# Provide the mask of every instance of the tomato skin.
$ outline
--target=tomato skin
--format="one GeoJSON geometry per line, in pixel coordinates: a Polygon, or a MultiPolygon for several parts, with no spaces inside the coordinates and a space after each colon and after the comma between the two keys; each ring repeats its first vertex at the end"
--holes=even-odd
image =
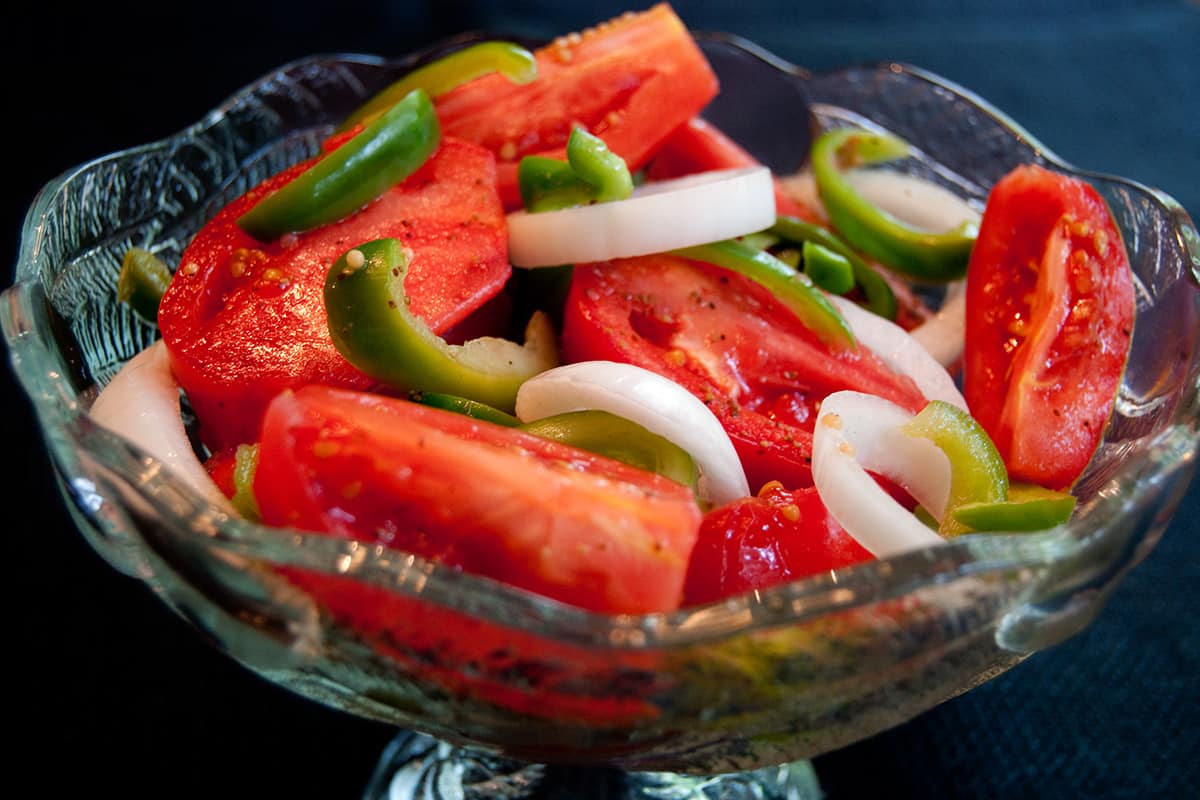
{"type": "MultiPolygon", "coordinates": [[[[758,160],[715,126],[700,117],[694,117],[670,135],[658,150],[646,170],[646,177],[651,180],[664,180],[709,171],[759,166],[758,160]]],[[[817,224],[827,224],[822,211],[802,203],[788,194],[777,177],[773,177],[777,214],[793,216],[817,224]]]]}
{"type": "Polygon", "coordinates": [[[739,275],[709,265],[663,254],[576,266],[564,313],[562,349],[566,361],[609,360],[632,363],[675,380],[705,402],[725,427],[743,463],[752,490],[774,479],[791,486],[811,486],[811,434],[820,400],[833,391],[851,388],[885,397],[916,413],[926,401],[909,379],[895,374],[865,348],[834,354],[763,287],[739,275]]]}
{"type": "Polygon", "coordinates": [[[718,80],[681,20],[665,3],[641,13],[626,15],[572,37],[561,37],[535,53],[539,77],[525,85],[514,84],[501,75],[487,75],[459,87],[437,99],[436,106],[444,134],[479,143],[497,155],[499,192],[507,209],[521,208],[516,172],[521,157],[533,155],[565,160],[565,145],[573,127],[581,125],[604,140],[612,151],[624,158],[631,171],[639,170],[668,135],[698,113],[718,92],[718,80]]]}
{"type": "Polygon", "coordinates": [[[329,387],[310,386],[276,397],[264,419],[254,490],[265,524],[295,527],[389,545],[581,607],[608,613],[646,613],[676,609],[700,517],[690,489],[660,476],[522,432],[399,399],[329,387]]]}
{"type": "Polygon", "coordinates": [[[744,498],[710,511],[702,522],[685,583],[685,605],[696,605],[749,591],[763,589],[845,566],[872,560],[872,556],[830,516],[813,487],[789,491],[780,484],[770,484],[758,496],[744,498]]]}
{"type": "Polygon", "coordinates": [[[326,271],[338,256],[356,244],[382,237],[398,238],[414,253],[405,285],[414,309],[439,333],[458,323],[500,291],[512,271],[507,261],[507,233],[503,212],[493,186],[494,162],[489,152],[468,143],[448,139],[419,171],[352,216],[320,228],[265,244],[253,239],[236,225],[236,218],[272,189],[289,181],[308,165],[301,164],[270,179],[227,206],[199,232],[185,252],[159,309],[159,324],[171,358],[172,369],[201,420],[203,441],[215,450],[255,440],[264,408],[282,390],[315,382],[364,389],[373,383],[338,354],[329,335],[322,292],[326,271]]]}
{"type": "Polygon", "coordinates": [[[964,355],[964,394],[972,413],[996,443],[1012,478],[1056,489],[1068,489],[1079,477],[1096,449],[1113,408],[1129,350],[1134,319],[1132,275],[1120,234],[1102,197],[1086,182],[1036,166],[1021,166],[999,181],[991,191],[968,269],[966,303],[966,345],[964,355]]]}

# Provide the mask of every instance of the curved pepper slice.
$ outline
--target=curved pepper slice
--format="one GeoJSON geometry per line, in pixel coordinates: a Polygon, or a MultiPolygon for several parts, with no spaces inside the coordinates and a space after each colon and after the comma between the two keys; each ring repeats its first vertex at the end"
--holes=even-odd
{"type": "Polygon", "coordinates": [[[632,195],[633,187],[632,177],[624,159],[612,152],[602,139],[576,126],[571,132],[566,148],[567,162],[539,156],[530,156],[522,159],[518,168],[518,183],[523,205],[530,212],[548,211],[591,203],[626,199],[632,195]]]}
{"type": "Polygon", "coordinates": [[[725,240],[673,251],[676,255],[708,263],[737,272],[753,280],[768,289],[796,315],[798,319],[823,342],[835,350],[856,350],[856,341],[848,323],[806,275],[797,272],[785,263],[768,253],[736,240],[725,240]]]}
{"type": "Polygon", "coordinates": [[[660,475],[696,489],[699,475],[696,464],[689,453],[665,438],[628,419],[600,410],[586,410],[555,415],[519,425],[520,429],[528,433],[549,439],[616,460],[660,475]]]}
{"type": "Polygon", "coordinates": [[[846,258],[850,262],[855,282],[864,294],[866,307],[878,315],[894,321],[897,315],[897,301],[894,292],[885,279],[837,236],[821,226],[788,215],[779,215],[774,226],[768,229],[768,233],[800,245],[810,242],[820,245],[846,258]]]}
{"type": "Polygon", "coordinates": [[[956,518],[955,509],[968,504],[990,504],[1006,501],[1009,489],[1007,471],[996,447],[983,429],[966,411],[944,401],[933,400],[902,429],[909,435],[928,438],[947,455],[951,469],[950,488],[946,509],[939,526],[939,532],[947,537],[971,530],[956,518]]]}
{"type": "Polygon", "coordinates": [[[506,427],[518,427],[521,423],[518,418],[484,403],[455,395],[417,390],[409,391],[408,399],[414,402],[438,408],[506,427]]]}
{"type": "Polygon", "coordinates": [[[358,134],[277,191],[267,196],[237,220],[237,225],[260,241],[269,241],[285,233],[309,230],[348,216],[415,172],[435,151],[440,141],[440,128],[429,94],[419,89],[412,92],[358,134]]]}
{"type": "Polygon", "coordinates": [[[849,292],[854,286],[853,270],[849,260],[840,254],[812,241],[802,244],[802,257],[804,273],[818,286],[831,293],[840,295],[849,292]]]}
{"type": "Polygon", "coordinates": [[[407,255],[398,241],[389,237],[362,244],[342,255],[329,269],[323,291],[331,337],[337,350],[360,371],[390,386],[407,391],[424,390],[462,396],[509,412],[513,409],[516,393],[522,381],[557,364],[552,327],[547,317],[539,311],[530,317],[524,347],[502,338],[483,337],[452,346],[431,331],[423,321],[409,311],[403,283],[407,267],[407,255]]]}
{"type": "Polygon", "coordinates": [[[948,281],[964,276],[978,228],[974,222],[965,222],[948,231],[937,233],[914,227],[866,200],[843,176],[844,169],[894,160],[909,154],[909,145],[898,137],[852,129],[837,129],[821,135],[813,145],[812,168],[822,202],[835,228],[852,245],[872,257],[914,278],[933,281],[948,281]]]}
{"type": "Polygon", "coordinates": [[[416,89],[422,89],[432,97],[437,97],[475,78],[494,73],[500,73],[516,84],[526,84],[537,78],[537,64],[534,55],[528,50],[513,43],[501,41],[489,41],[467,47],[418,68],[386,87],[349,115],[339,128],[342,132],[361,124],[368,125],[416,89]]]}
{"type": "Polygon", "coordinates": [[[117,282],[117,298],[119,302],[127,303],[138,315],[151,322],[157,320],[157,313],[162,297],[170,283],[172,274],[167,264],[149,251],[139,248],[130,248],[123,258],[117,282]]]}
{"type": "Polygon", "coordinates": [[[1070,519],[1076,504],[1076,498],[1067,493],[1044,488],[1033,484],[1018,483],[1009,485],[1007,501],[968,503],[953,509],[951,513],[958,522],[976,531],[1034,531],[1047,529],[1066,522],[1070,519]]]}

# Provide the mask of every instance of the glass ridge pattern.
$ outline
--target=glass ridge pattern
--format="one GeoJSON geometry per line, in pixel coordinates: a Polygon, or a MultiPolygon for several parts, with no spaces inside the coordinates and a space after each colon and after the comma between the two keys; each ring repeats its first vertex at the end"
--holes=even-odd
{"type": "MultiPolygon", "coordinates": [[[[91,545],[116,568],[148,583],[165,602],[244,665],[299,694],[343,710],[523,760],[697,773],[746,770],[811,757],[891,727],[997,674],[1087,625],[1121,577],[1152,549],[1195,472],[1200,376],[1200,239],[1184,211],[1168,197],[1125,180],[1072,170],[988,104],[933,75],[892,63],[813,75],[733,37],[709,34],[701,39],[726,88],[770,85],[810,102],[818,126],[870,123],[913,141],[921,155],[909,167],[981,203],[990,184],[1018,163],[1032,161],[1084,175],[1107,199],[1124,234],[1137,280],[1138,314],[1131,361],[1105,442],[1080,486],[1081,510],[1069,526],[1038,535],[966,535],[939,547],[668,615],[606,618],[379,547],[245,523],[207,506],[135,447],[90,422],[85,411],[99,388],[157,332],[115,300],[116,275],[125,249],[144,246],[175,266],[188,240],[218,209],[259,180],[316,152],[322,136],[360,101],[416,63],[468,40],[464,36],[402,61],[336,56],[301,60],[264,77],[175,137],[93,161],[53,181],[39,194],[27,218],[14,286],[6,292],[0,315],[15,371],[32,399],[72,514],[91,545]],[[278,574],[278,567],[309,571],[372,587],[400,610],[395,627],[352,631],[278,574]],[[472,639],[505,641],[504,647],[471,647],[472,639]]],[[[773,167],[811,130],[774,126],[735,136],[773,167]]],[[[717,103],[712,117],[739,114],[717,103]]]]}

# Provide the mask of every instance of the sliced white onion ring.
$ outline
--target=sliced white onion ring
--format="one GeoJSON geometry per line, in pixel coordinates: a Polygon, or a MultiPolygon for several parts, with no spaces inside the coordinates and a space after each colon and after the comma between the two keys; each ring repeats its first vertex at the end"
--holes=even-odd
{"type": "Polygon", "coordinates": [[[607,361],[587,361],[561,366],[539,374],[522,384],[516,399],[516,414],[524,422],[581,410],[602,410],[632,421],[679,446],[692,456],[700,473],[698,491],[701,499],[719,505],[749,495],[749,486],[736,451],[721,423],[703,402],[678,384],[658,374],[634,365],[607,361]]]}
{"type": "Polygon", "coordinates": [[[951,375],[925,348],[919,341],[899,326],[884,318],[862,308],[853,302],[841,297],[829,295],[829,299],[843,315],[858,341],[870,349],[895,371],[911,378],[927,400],[942,400],[965,410],[967,406],[951,375]]]}
{"type": "Polygon", "coordinates": [[[825,397],[814,429],[812,471],[817,492],[832,517],[869,552],[881,558],[945,542],[941,535],[927,527],[878,485],[867,470],[882,475],[904,487],[919,503],[936,517],[943,515],[949,496],[951,471],[948,457],[930,439],[905,434],[900,428],[912,420],[913,415],[889,401],[859,392],[841,391],[825,397]]]}
{"type": "Polygon", "coordinates": [[[934,315],[912,331],[911,336],[919,342],[930,354],[933,358],[948,369],[961,358],[965,345],[965,283],[960,281],[950,285],[941,307],[934,315]]]}
{"type": "Polygon", "coordinates": [[[922,178],[887,169],[869,168],[846,171],[846,179],[865,199],[896,217],[916,227],[933,232],[953,229],[964,222],[980,222],[980,214],[961,197],[949,189],[922,178]]]}
{"type": "Polygon", "coordinates": [[[212,480],[194,453],[181,419],[179,387],[171,374],[165,344],[160,340],[138,354],[122,368],[96,399],[89,413],[98,424],[126,438],[160,461],[177,477],[192,487],[205,499],[228,513],[234,513],[231,505],[212,480]]]}
{"type": "Polygon", "coordinates": [[[765,166],[708,172],[640,186],[629,199],[531,214],[520,210],[508,215],[509,260],[518,267],[539,267],[590,262],[662,252],[731,238],[766,229],[775,222],[774,190],[770,172],[765,166]]]}

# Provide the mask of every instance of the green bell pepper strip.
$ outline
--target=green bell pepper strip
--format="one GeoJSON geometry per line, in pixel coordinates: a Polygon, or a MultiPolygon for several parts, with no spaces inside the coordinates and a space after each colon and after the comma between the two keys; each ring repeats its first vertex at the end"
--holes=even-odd
{"type": "Polygon", "coordinates": [[[520,383],[557,364],[552,326],[544,313],[534,313],[527,327],[524,347],[505,339],[483,337],[452,346],[431,331],[424,321],[410,312],[403,284],[409,258],[398,240],[387,238],[364,243],[342,255],[329,269],[324,286],[324,298],[330,333],[335,347],[355,368],[392,387],[406,391],[418,390],[456,395],[512,412],[520,383]]]}
{"type": "Polygon", "coordinates": [[[842,169],[885,162],[909,155],[909,145],[898,137],[852,129],[837,129],[825,133],[815,141],[812,152],[812,168],[821,200],[835,228],[853,246],[881,262],[916,279],[943,282],[960,278],[965,274],[970,253],[978,231],[977,223],[965,222],[948,231],[937,233],[914,227],[866,200],[845,178],[842,169]]]}
{"type": "Polygon", "coordinates": [[[466,416],[506,427],[516,427],[521,424],[519,418],[486,404],[460,396],[415,390],[408,393],[409,400],[421,404],[439,408],[466,416]]]}
{"type": "MultiPolygon", "coordinates": [[[[775,247],[780,243],[781,238],[766,231],[760,231],[737,237],[737,239],[745,244],[758,250],[770,250],[775,247]]],[[[779,258],[778,250],[773,253],[779,258]]]]}
{"type": "Polygon", "coordinates": [[[568,162],[539,156],[526,156],[520,161],[518,167],[518,186],[524,209],[531,213],[556,210],[588,204],[593,201],[594,187],[577,174],[568,162]]]}
{"type": "Polygon", "coordinates": [[[533,155],[523,158],[518,166],[518,186],[525,209],[532,213],[554,210],[593,203],[626,199],[632,195],[633,180],[624,159],[611,151],[602,139],[577,126],[571,131],[566,148],[567,162],[533,155]]]}
{"type": "Polygon", "coordinates": [[[422,89],[432,97],[439,97],[460,85],[483,75],[499,72],[515,84],[527,84],[537,77],[536,57],[528,50],[510,42],[489,41],[464,48],[414,70],[377,93],[345,119],[338,130],[345,131],[359,124],[369,124],[407,96],[413,89],[422,89]]]}
{"type": "Polygon", "coordinates": [[[236,447],[233,473],[234,495],[230,498],[232,506],[246,519],[253,522],[259,522],[261,518],[256,498],[253,492],[253,483],[258,461],[259,448],[257,444],[249,445],[243,444],[236,447]]]}
{"type": "Polygon", "coordinates": [[[138,315],[151,322],[156,322],[159,304],[172,278],[171,272],[167,264],[150,252],[140,248],[130,248],[123,258],[116,286],[118,301],[129,305],[138,315]]]}
{"type": "Polygon", "coordinates": [[[949,497],[938,531],[945,536],[957,535],[970,529],[955,518],[954,510],[966,504],[1005,502],[1008,495],[1009,483],[1005,465],[993,442],[976,420],[962,409],[944,401],[933,400],[902,429],[909,435],[930,439],[949,459],[951,474],[949,497]]]}
{"type": "Polygon", "coordinates": [[[237,220],[238,226],[260,241],[270,241],[285,233],[309,230],[348,216],[415,172],[435,151],[440,141],[440,128],[429,94],[417,88],[358,134],[275,192],[267,196],[237,220]]]}
{"type": "Polygon", "coordinates": [[[523,431],[613,459],[641,469],[653,472],[690,487],[696,491],[699,474],[698,469],[690,454],[670,441],[625,418],[601,410],[586,410],[561,414],[525,423],[519,427],[523,431]]]}
{"type": "Polygon", "coordinates": [[[744,275],[768,289],[796,315],[800,321],[828,346],[835,350],[856,350],[857,346],[852,330],[843,317],[806,275],[799,273],[772,255],[735,240],[725,240],[672,251],[677,255],[713,264],[744,275]]]}
{"type": "Polygon", "coordinates": [[[889,320],[895,320],[898,307],[894,292],[885,279],[837,236],[823,227],[786,215],[779,215],[775,225],[768,229],[768,233],[800,245],[812,241],[846,258],[851,264],[855,281],[864,294],[866,307],[873,312],[889,320]]]}
{"type": "Polygon", "coordinates": [[[803,243],[801,252],[804,271],[817,286],[829,292],[840,295],[849,292],[855,285],[852,267],[847,258],[819,244],[810,241],[803,243]]]}
{"type": "Polygon", "coordinates": [[[1034,531],[1047,529],[1068,521],[1073,513],[1077,499],[1069,494],[1030,484],[1011,484],[1006,501],[988,503],[984,502],[963,504],[951,511],[956,521],[976,531],[1034,531]]]}
{"type": "Polygon", "coordinates": [[[580,177],[594,188],[594,201],[605,202],[625,199],[631,196],[633,189],[633,181],[627,165],[623,158],[612,152],[604,140],[577,126],[572,131],[567,144],[567,160],[571,167],[580,177]]]}

